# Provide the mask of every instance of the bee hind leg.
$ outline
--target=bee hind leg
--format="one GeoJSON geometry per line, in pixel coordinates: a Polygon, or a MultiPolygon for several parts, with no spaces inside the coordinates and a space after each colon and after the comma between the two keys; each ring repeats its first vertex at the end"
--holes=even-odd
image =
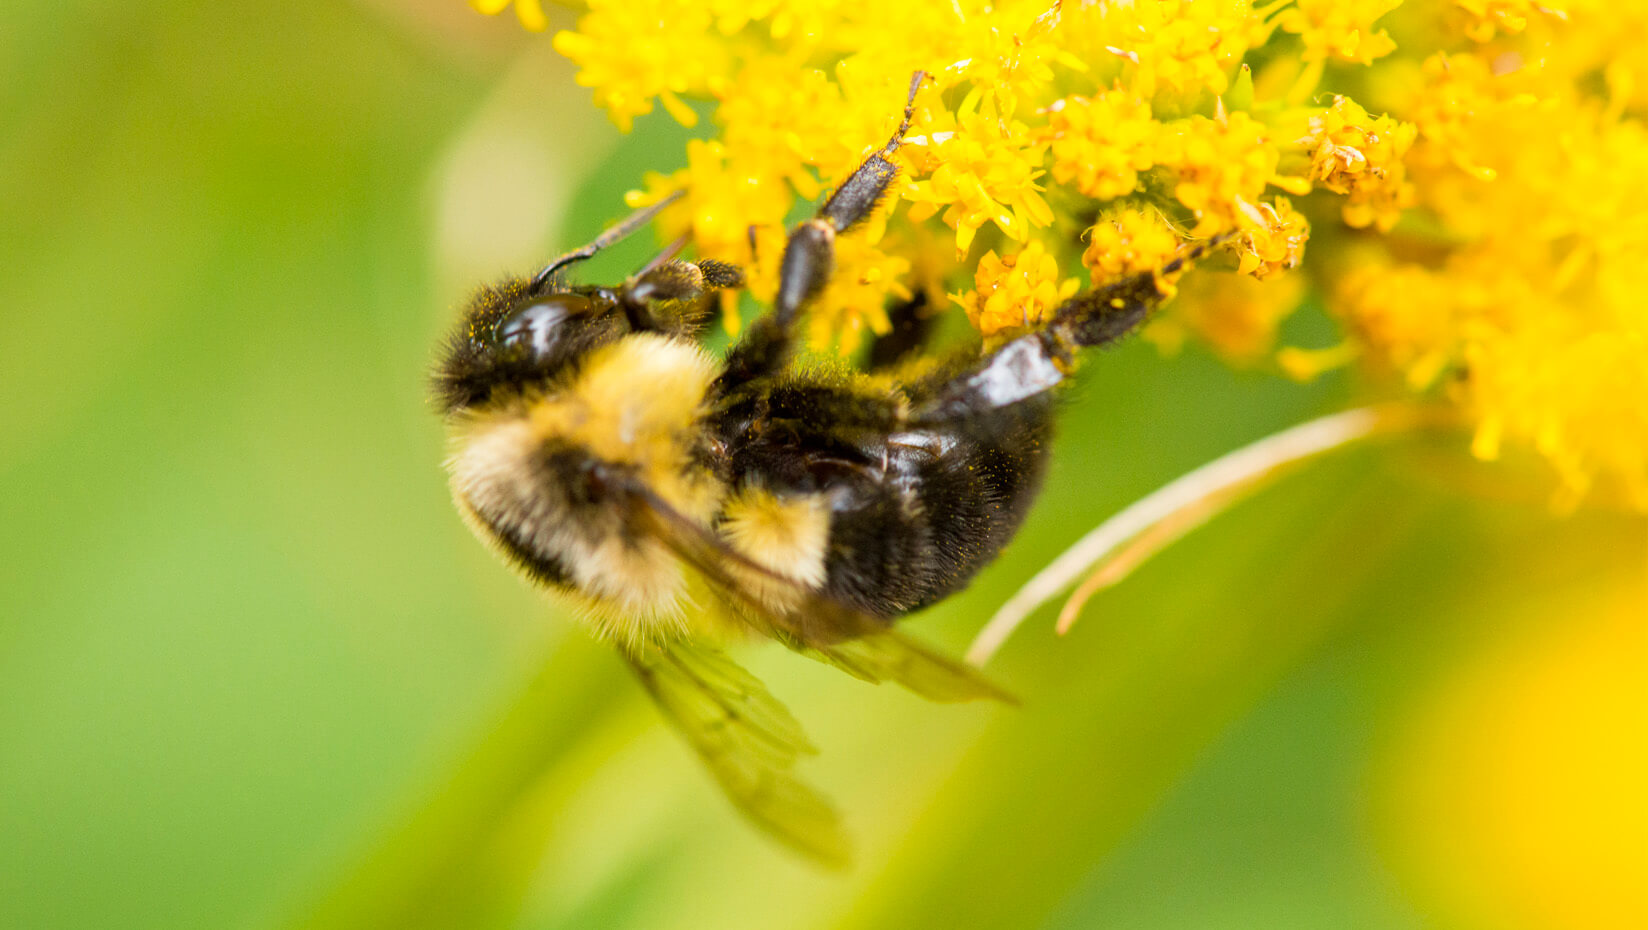
{"type": "Polygon", "coordinates": [[[971,417],[980,423],[990,423],[990,411],[1005,411],[1048,392],[1068,378],[1080,349],[1115,343],[1140,327],[1171,292],[1162,285],[1161,276],[1175,273],[1227,239],[1221,235],[1184,252],[1157,271],[1132,275],[1071,298],[1055,310],[1050,321],[1042,328],[1006,342],[957,375],[938,385],[914,405],[909,418],[914,425],[942,424],[971,417]]]}
{"type": "Polygon", "coordinates": [[[1227,232],[1187,249],[1155,271],[1131,275],[1070,299],[1056,309],[1047,330],[1070,349],[1076,349],[1113,343],[1135,330],[1146,321],[1152,311],[1171,295],[1171,291],[1163,287],[1162,278],[1179,272],[1231,238],[1227,232]]]}

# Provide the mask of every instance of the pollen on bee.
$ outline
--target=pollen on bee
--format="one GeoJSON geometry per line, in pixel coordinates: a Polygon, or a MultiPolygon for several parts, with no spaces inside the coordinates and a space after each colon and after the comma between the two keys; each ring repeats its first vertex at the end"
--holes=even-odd
{"type": "Polygon", "coordinates": [[[831,514],[824,496],[815,494],[780,497],[763,488],[748,488],[726,503],[721,530],[728,542],[744,556],[775,573],[812,587],[822,586],[826,577],[825,562],[831,514]]]}
{"type": "Polygon", "coordinates": [[[658,334],[636,334],[592,354],[578,379],[557,403],[541,407],[540,428],[565,435],[608,461],[642,464],[672,460],[684,454],[679,435],[695,422],[700,404],[716,370],[714,362],[696,345],[658,334]]]}

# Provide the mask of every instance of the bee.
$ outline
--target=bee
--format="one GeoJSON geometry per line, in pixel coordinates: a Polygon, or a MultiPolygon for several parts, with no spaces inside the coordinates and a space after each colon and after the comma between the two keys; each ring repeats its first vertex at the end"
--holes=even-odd
{"type": "MultiPolygon", "coordinates": [[[[719,360],[699,345],[712,299],[744,283],[734,265],[678,260],[679,243],[616,286],[571,285],[566,269],[646,224],[669,200],[642,211],[537,272],[481,289],[466,306],[432,377],[453,440],[447,466],[456,506],[475,533],[532,583],[571,597],[598,636],[613,643],[742,813],[786,844],[826,863],[844,862],[848,844],[832,804],[794,775],[798,756],[815,751],[788,710],[714,645],[732,632],[752,631],[870,682],[894,681],[934,701],[1012,698],[979,673],[900,634],[894,622],[960,590],[1009,543],[1037,495],[1053,423],[1054,397],[1081,349],[1114,341],[1137,327],[1165,296],[1154,274],[1136,275],[1068,300],[1040,327],[906,382],[796,366],[797,323],[829,280],[835,240],[866,220],[897,174],[891,159],[908,130],[923,73],[916,72],[897,131],[787,236],[774,303],[719,360]]],[[[1158,272],[1171,273],[1197,254],[1186,254],[1158,272]]]]}

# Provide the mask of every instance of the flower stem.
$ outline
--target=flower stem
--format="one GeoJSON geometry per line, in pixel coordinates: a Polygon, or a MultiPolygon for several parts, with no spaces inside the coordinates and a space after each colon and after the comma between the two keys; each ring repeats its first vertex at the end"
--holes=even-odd
{"type": "Polygon", "coordinates": [[[1101,524],[1039,572],[1004,604],[979,633],[966,654],[967,661],[979,667],[987,662],[1031,613],[1088,576],[1061,613],[1057,631],[1068,631],[1082,605],[1096,592],[1120,581],[1139,565],[1181,537],[1276,478],[1289,467],[1369,438],[1456,422],[1452,413],[1435,407],[1396,403],[1352,409],[1309,421],[1264,438],[1198,468],[1137,501],[1101,524]]]}

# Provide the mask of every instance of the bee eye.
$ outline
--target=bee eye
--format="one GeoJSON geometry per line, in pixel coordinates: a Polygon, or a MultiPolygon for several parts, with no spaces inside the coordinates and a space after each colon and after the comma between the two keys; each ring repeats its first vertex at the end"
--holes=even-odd
{"type": "Polygon", "coordinates": [[[564,325],[573,318],[591,315],[596,308],[593,301],[582,295],[564,294],[550,297],[527,306],[513,313],[498,323],[495,330],[495,339],[500,347],[524,346],[537,355],[547,355],[560,338],[564,325]]]}

